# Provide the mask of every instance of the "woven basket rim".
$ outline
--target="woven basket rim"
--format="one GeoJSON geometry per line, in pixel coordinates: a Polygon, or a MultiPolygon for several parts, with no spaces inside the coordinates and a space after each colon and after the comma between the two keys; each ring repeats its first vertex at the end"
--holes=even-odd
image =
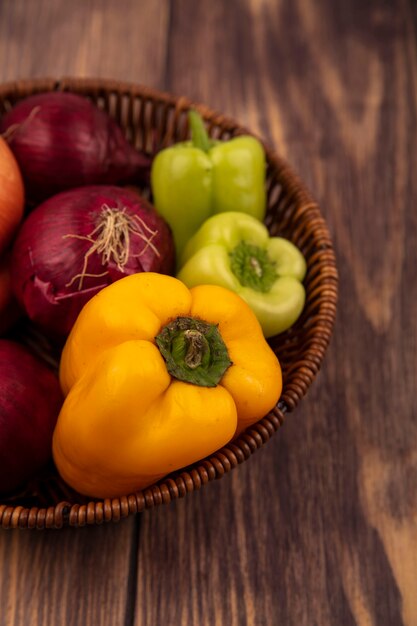
{"type": "Polygon", "coordinates": [[[308,344],[302,354],[302,366],[293,367],[289,384],[285,384],[279,403],[268,415],[250,427],[237,438],[212,455],[174,473],[142,491],[116,498],[78,504],[63,500],[55,505],[47,507],[26,507],[10,501],[0,505],[0,528],[61,528],[65,526],[79,526],[114,521],[184,496],[213,480],[219,478],[244,461],[269,440],[283,423],[286,414],[294,410],[311,385],[320,368],[333,331],[338,297],[338,275],[334,251],[327,225],[318,206],[303,182],[288,163],[259,136],[236,121],[209,107],[186,97],[139,84],[105,78],[81,78],[64,76],[60,79],[50,77],[10,81],[0,85],[0,102],[12,95],[16,101],[33,93],[44,91],[70,91],[92,97],[107,96],[114,93],[117,97],[140,98],[143,102],[155,101],[172,109],[174,113],[172,124],[191,107],[197,109],[209,125],[219,127],[233,134],[248,133],[260,139],[265,149],[268,163],[279,176],[279,182],[288,192],[290,198],[296,205],[297,217],[302,227],[307,217],[313,227],[305,234],[314,238],[316,247],[314,266],[318,268],[314,279],[318,285],[317,307],[319,320],[308,334],[308,344]]]}

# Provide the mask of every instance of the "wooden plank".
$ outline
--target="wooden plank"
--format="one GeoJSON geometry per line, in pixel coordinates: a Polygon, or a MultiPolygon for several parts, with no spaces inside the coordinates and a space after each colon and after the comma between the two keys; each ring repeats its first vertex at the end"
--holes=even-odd
{"type": "Polygon", "coordinates": [[[129,623],[132,592],[130,577],[132,570],[131,555],[135,550],[137,518],[130,518],[119,523],[78,529],[65,529],[58,531],[1,531],[0,536],[0,625],[27,626],[34,624],[45,626],[53,624],[100,626],[129,623]]]}
{"type": "Polygon", "coordinates": [[[112,78],[146,84],[157,88],[161,87],[164,77],[166,49],[165,35],[169,18],[169,0],[125,0],[121,3],[110,0],[75,0],[71,2],[42,0],[5,0],[0,3],[0,78],[2,82],[19,78],[77,76],[112,78]]]}
{"type": "Polygon", "coordinates": [[[416,584],[417,574],[417,424],[414,393],[417,360],[415,312],[416,220],[416,47],[410,7],[405,1],[387,3],[335,0],[280,2],[274,0],[197,3],[175,0],[172,9],[167,87],[236,117],[271,141],[293,164],[319,200],[332,231],[338,256],[341,282],[340,305],[335,335],[321,374],[306,399],[277,436],[266,447],[229,476],[178,503],[144,514],[139,547],[136,626],[164,623],[168,626],[200,624],[329,626],[335,624],[369,626],[388,624],[417,626],[416,584]]]}

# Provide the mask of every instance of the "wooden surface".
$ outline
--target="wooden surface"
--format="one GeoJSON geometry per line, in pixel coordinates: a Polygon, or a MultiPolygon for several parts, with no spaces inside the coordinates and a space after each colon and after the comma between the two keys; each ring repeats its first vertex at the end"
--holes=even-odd
{"type": "Polygon", "coordinates": [[[340,303],[334,336],[321,372],[306,398],[269,444],[232,473],[189,497],[114,525],[65,531],[4,531],[0,533],[0,625],[247,626],[417,626],[417,404],[415,400],[417,347],[415,270],[417,263],[417,125],[417,10],[410,0],[199,0],[72,0],[1,0],[0,5],[0,81],[39,76],[100,76],[137,82],[183,94],[229,114],[259,133],[290,161],[316,197],[329,224],[337,252],[340,276],[340,303]]]}

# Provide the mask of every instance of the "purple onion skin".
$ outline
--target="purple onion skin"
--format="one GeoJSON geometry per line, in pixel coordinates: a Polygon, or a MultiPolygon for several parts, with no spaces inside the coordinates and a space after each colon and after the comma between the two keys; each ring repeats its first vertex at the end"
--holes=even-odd
{"type": "Polygon", "coordinates": [[[100,184],[120,184],[147,180],[150,166],[150,159],[133,148],[124,137],[121,129],[111,117],[82,96],[63,92],[51,92],[28,97],[17,104],[0,120],[0,133],[6,133],[5,137],[19,164],[24,180],[27,199],[33,204],[52,196],[61,191],[83,185],[100,184]]]}
{"type": "Polygon", "coordinates": [[[26,348],[10,340],[0,339],[0,495],[9,494],[29,481],[51,459],[52,435],[63,400],[57,376],[41,361],[26,348]]]}
{"type": "Polygon", "coordinates": [[[50,198],[32,211],[23,223],[14,244],[11,264],[12,284],[16,298],[30,319],[51,339],[62,340],[67,336],[84,304],[101,289],[126,275],[147,271],[172,274],[174,270],[175,254],[172,234],[167,224],[156,212],[150,203],[133,191],[111,186],[91,186],[67,191],[50,198]],[[88,257],[87,273],[97,275],[107,272],[104,276],[86,276],[80,285],[80,279],[73,280],[75,276],[82,273],[85,256],[91,247],[91,242],[67,235],[87,236],[95,229],[105,206],[122,210],[129,216],[137,216],[153,231],[158,231],[151,243],[158,249],[159,255],[138,236],[131,235],[128,261],[121,270],[112,258],[103,266],[101,254],[95,252],[88,257]]]}

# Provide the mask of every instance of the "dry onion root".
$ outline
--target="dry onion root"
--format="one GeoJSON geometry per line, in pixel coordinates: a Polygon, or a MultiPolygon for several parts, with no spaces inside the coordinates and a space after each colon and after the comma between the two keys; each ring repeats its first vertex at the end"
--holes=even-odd
{"type": "Polygon", "coordinates": [[[142,250],[135,257],[140,258],[150,246],[157,257],[161,256],[157,248],[151,241],[158,233],[158,231],[150,229],[139,215],[130,215],[126,213],[126,206],[121,210],[103,204],[97,227],[87,236],[74,234],[64,235],[64,238],[75,238],[89,242],[91,245],[85,255],[82,271],[74,276],[65,286],[70,287],[78,279],[78,290],[82,289],[84,277],[102,277],[108,275],[108,270],[98,274],[87,273],[88,261],[90,256],[96,253],[101,255],[102,265],[106,266],[111,262],[115,263],[120,272],[124,273],[124,268],[129,260],[130,246],[130,239],[135,236],[139,237],[144,243],[142,250]]]}

